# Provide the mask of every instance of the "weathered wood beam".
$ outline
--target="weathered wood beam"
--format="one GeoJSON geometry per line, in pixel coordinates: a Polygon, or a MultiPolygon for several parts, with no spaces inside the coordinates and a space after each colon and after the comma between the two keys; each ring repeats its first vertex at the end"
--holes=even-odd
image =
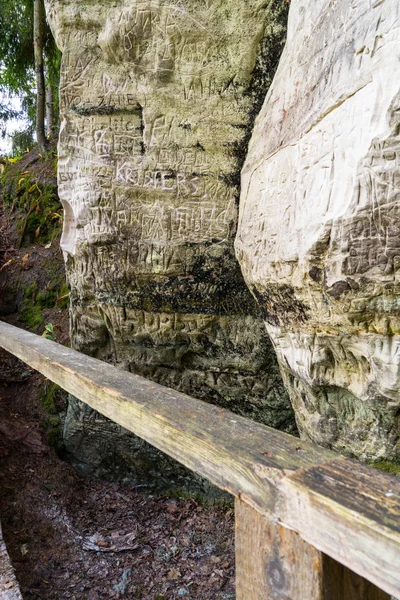
{"type": "Polygon", "coordinates": [[[400,596],[400,480],[321,448],[154,383],[7,324],[0,322],[0,346],[13,354],[107,417],[139,436],[220,487],[228,491],[276,523],[297,532],[303,540],[393,595],[400,596]]]}
{"type": "Polygon", "coordinates": [[[390,600],[390,595],[307,543],[297,533],[272,522],[241,500],[235,499],[236,533],[236,600],[355,600],[390,600]]]}

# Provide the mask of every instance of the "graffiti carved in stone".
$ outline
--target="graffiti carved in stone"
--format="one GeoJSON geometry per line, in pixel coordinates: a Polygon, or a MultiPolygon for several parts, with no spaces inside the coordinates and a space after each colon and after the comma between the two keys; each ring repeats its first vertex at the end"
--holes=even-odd
{"type": "Polygon", "coordinates": [[[275,79],[256,123],[242,178],[241,209],[236,249],[245,279],[258,301],[274,344],[302,434],[314,440],[363,459],[400,458],[400,451],[400,149],[400,5],[397,0],[324,0],[310,4],[300,0],[292,0],[289,19],[288,40],[275,79]]]}
{"type": "MultiPolygon", "coordinates": [[[[240,169],[259,95],[265,93],[268,82],[262,60],[271,39],[278,48],[284,32],[281,11],[269,9],[260,0],[181,0],[172,3],[161,0],[126,0],[114,3],[103,0],[47,0],[47,11],[55,37],[63,53],[60,91],[61,125],[59,152],[59,193],[65,209],[65,224],[62,240],[71,290],[72,337],[75,348],[195,396],[238,410],[273,426],[291,427],[292,413],[271,346],[257,308],[245,284],[234,254],[240,169]]],[[[88,446],[97,446],[99,455],[107,444],[106,427],[93,413],[71,402],[66,431],[67,446],[84,461],[96,460],[88,446]],[[95,432],[104,429],[101,439],[95,432]]]]}

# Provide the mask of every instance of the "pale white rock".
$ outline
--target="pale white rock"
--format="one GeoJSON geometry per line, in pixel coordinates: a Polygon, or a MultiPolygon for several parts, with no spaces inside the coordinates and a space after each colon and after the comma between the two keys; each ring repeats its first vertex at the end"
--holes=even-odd
{"type": "Polygon", "coordinates": [[[364,459],[400,459],[400,164],[400,5],[399,0],[291,0],[287,42],[276,76],[258,117],[243,172],[236,251],[246,281],[263,310],[267,329],[272,338],[303,436],[364,459]]]}
{"type": "Polygon", "coordinates": [[[14,570],[3,539],[1,524],[0,525],[0,596],[1,600],[22,600],[22,596],[19,589],[18,583],[16,579],[14,570]]]}

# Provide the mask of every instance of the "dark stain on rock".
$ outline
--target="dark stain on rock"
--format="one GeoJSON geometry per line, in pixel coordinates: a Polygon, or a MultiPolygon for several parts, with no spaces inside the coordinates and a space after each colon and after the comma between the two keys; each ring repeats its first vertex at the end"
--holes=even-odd
{"type": "Polygon", "coordinates": [[[269,285],[267,290],[261,292],[253,285],[251,291],[257,302],[264,320],[271,325],[276,326],[288,325],[294,322],[303,323],[308,320],[309,307],[299,300],[296,297],[294,288],[288,285],[275,285],[269,285]]]}
{"type": "Polygon", "coordinates": [[[352,290],[356,291],[359,290],[360,286],[359,286],[358,282],[351,278],[347,278],[347,282],[352,290]]]}
{"type": "MultiPolygon", "coordinates": [[[[272,28],[267,28],[260,43],[256,64],[248,87],[244,95],[251,98],[252,107],[249,114],[247,124],[238,126],[244,131],[242,140],[226,145],[231,147],[231,154],[236,160],[235,170],[224,178],[227,184],[235,188],[239,194],[240,187],[241,171],[248,152],[248,147],[253,131],[255,120],[263,105],[266,95],[274,77],[286,40],[286,34],[289,4],[280,0],[272,0],[269,9],[273,15],[276,26],[272,28]]],[[[241,89],[237,86],[239,96],[241,89]]],[[[230,83],[235,87],[235,82],[230,83]]]]}
{"type": "Polygon", "coordinates": [[[323,279],[323,271],[321,268],[314,266],[309,270],[309,275],[314,281],[318,283],[322,283],[323,279]]]}
{"type": "Polygon", "coordinates": [[[135,115],[139,115],[142,109],[141,105],[138,102],[134,107],[130,108],[120,108],[113,105],[88,105],[90,104],[82,105],[75,105],[71,107],[70,111],[75,114],[79,116],[85,117],[96,116],[106,116],[110,115],[117,116],[124,115],[122,116],[135,115]]]}
{"type": "Polygon", "coordinates": [[[334,283],[331,287],[326,290],[328,295],[329,295],[334,298],[334,299],[339,300],[341,296],[350,292],[351,288],[348,282],[346,281],[339,281],[334,283]]]}
{"type": "MultiPolygon", "coordinates": [[[[204,252],[197,255],[193,261],[189,273],[168,275],[138,274],[135,279],[127,281],[124,277],[116,279],[112,282],[112,288],[97,287],[94,291],[95,302],[135,309],[142,309],[149,312],[228,315],[229,314],[247,314],[260,318],[260,311],[245,283],[238,263],[233,259],[233,248],[226,248],[224,252],[217,257],[211,257],[204,252]]],[[[90,286],[85,291],[81,284],[80,294],[72,293],[71,298],[74,307],[85,306],[93,294],[93,290],[90,286]]]]}

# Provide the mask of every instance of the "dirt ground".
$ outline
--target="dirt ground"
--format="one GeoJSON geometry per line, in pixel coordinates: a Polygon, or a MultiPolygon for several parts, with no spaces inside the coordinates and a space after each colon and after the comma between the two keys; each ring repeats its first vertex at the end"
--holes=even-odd
{"type": "Polygon", "coordinates": [[[79,478],[70,466],[59,459],[53,448],[48,447],[42,423],[42,409],[38,400],[42,378],[34,373],[24,384],[0,384],[0,512],[6,544],[14,566],[23,596],[27,600],[63,599],[92,600],[124,597],[151,600],[183,598],[202,599],[234,599],[233,560],[233,510],[216,507],[201,506],[193,500],[153,498],[143,490],[136,490],[128,485],[119,485],[79,478]]]}
{"type": "MultiPolygon", "coordinates": [[[[62,451],[57,434],[65,409],[66,397],[57,391],[51,411],[42,397],[50,384],[41,376],[3,353],[0,357],[3,366],[0,384],[0,516],[5,540],[25,600],[103,600],[117,598],[148,600],[225,600],[234,599],[234,517],[232,506],[219,507],[200,504],[192,499],[177,499],[153,497],[150,489],[80,478],[60,457],[62,451]]],[[[50,262],[56,270],[62,268],[62,258],[56,239],[49,248],[36,244],[18,250],[14,224],[0,205],[0,304],[3,297],[9,308],[1,318],[17,326],[24,326],[16,309],[22,301],[24,288],[36,280],[40,289],[46,289],[46,266],[50,262]],[[6,295],[11,286],[14,298],[6,295]]],[[[43,309],[43,324],[36,332],[41,335],[46,323],[55,323],[56,341],[68,344],[68,314],[56,307],[43,309]]]]}

